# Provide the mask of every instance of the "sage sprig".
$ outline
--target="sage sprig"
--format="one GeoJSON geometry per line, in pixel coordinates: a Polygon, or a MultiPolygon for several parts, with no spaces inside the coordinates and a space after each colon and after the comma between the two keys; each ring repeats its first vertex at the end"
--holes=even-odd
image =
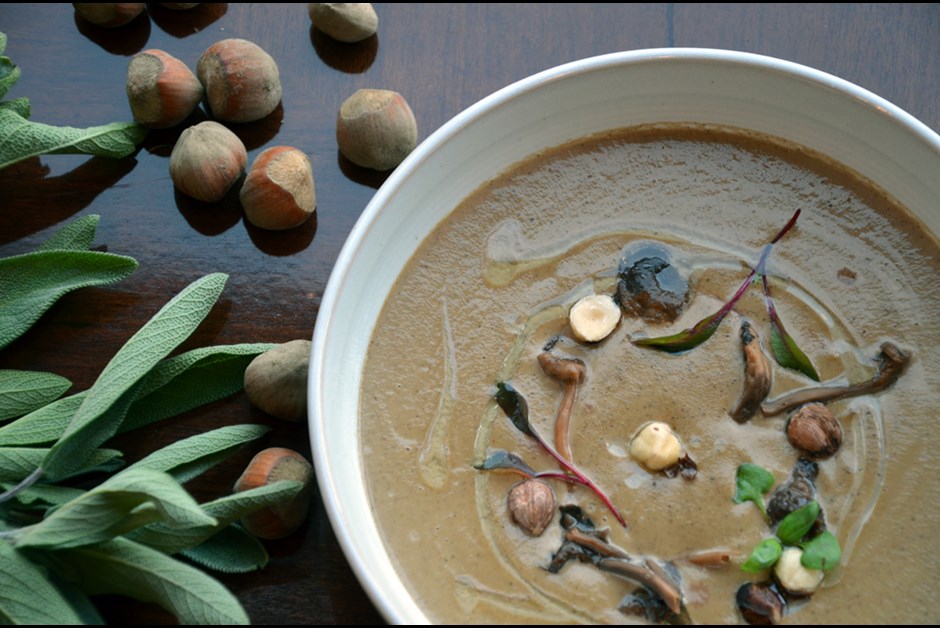
{"type": "MultiPolygon", "coordinates": [[[[11,101],[0,102],[0,169],[28,158],[44,154],[84,154],[117,158],[126,157],[134,152],[147,133],[147,129],[134,122],[118,122],[86,128],[77,128],[65,126],[54,126],[28,120],[30,107],[28,99],[21,98],[11,101]]],[[[18,81],[22,71],[4,54],[7,40],[6,34],[0,33],[0,97],[4,96],[18,81]]]]}

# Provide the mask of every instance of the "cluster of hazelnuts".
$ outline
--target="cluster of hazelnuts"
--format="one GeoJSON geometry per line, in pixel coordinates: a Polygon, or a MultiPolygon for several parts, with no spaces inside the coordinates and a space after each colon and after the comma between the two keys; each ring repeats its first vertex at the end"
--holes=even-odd
{"type": "MultiPolygon", "coordinates": [[[[213,118],[184,129],[171,152],[169,168],[171,178],[178,191],[202,202],[218,202],[241,180],[239,196],[247,221],[258,227],[271,230],[287,230],[305,223],[316,211],[316,195],[312,165],[306,153],[292,146],[273,146],[259,153],[249,169],[245,144],[225,124],[255,122],[269,116],[281,102],[282,90],[278,66],[272,57],[258,45],[243,39],[231,38],[214,43],[201,54],[194,72],[183,62],[163,50],[149,49],[136,54],[128,64],[126,86],[127,96],[135,122],[149,128],[172,128],[184,122],[203,102],[213,118]]],[[[336,138],[341,154],[357,166],[382,171],[393,169],[417,146],[417,127],[412,110],[401,95],[391,90],[359,89],[342,104],[336,121],[336,138]]],[[[379,22],[371,4],[332,4],[310,3],[307,10],[315,28],[336,39],[350,44],[375,34],[379,22]]]]}

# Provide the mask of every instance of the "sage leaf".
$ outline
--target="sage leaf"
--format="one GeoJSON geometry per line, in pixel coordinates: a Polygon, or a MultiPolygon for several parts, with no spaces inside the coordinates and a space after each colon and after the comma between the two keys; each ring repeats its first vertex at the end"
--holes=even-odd
{"type": "Polygon", "coordinates": [[[0,32],[0,54],[4,53],[5,51],[8,39],[6,34],[2,32],[0,32]]]}
{"type": "Polygon", "coordinates": [[[190,549],[180,552],[181,555],[205,568],[222,573],[247,573],[261,569],[266,566],[269,560],[269,554],[261,541],[236,525],[229,525],[202,543],[190,549]]]}
{"type": "Polygon", "coordinates": [[[126,470],[113,476],[95,488],[58,508],[37,524],[21,529],[15,540],[18,547],[37,547],[61,549],[104,542],[159,520],[169,527],[190,528],[211,527],[217,524],[215,519],[204,512],[192,497],[170,475],[149,469],[137,468],[126,470]]]}
{"type": "Polygon", "coordinates": [[[821,378],[812,363],[785,328],[771,298],[770,285],[766,275],[762,275],[762,282],[766,306],[768,311],[771,329],[770,344],[772,352],[777,363],[782,367],[797,371],[818,382],[821,378]]]}
{"type": "Polygon", "coordinates": [[[770,568],[775,564],[782,554],[783,549],[779,540],[775,538],[769,538],[760,542],[751,553],[746,561],[742,564],[741,569],[746,572],[751,573],[756,573],[770,568]]]}
{"type": "Polygon", "coordinates": [[[217,520],[214,526],[197,528],[172,528],[162,523],[155,523],[135,531],[127,536],[135,541],[149,546],[168,554],[173,554],[191,549],[199,545],[226,527],[247,515],[290,499],[303,489],[303,483],[293,480],[282,480],[266,485],[260,486],[227,496],[202,504],[203,511],[217,520]]]}
{"type": "Polygon", "coordinates": [[[183,484],[205,472],[246,443],[259,438],[271,430],[265,425],[242,424],[224,427],[177,441],[154,452],[132,465],[127,469],[146,468],[166,472],[173,476],[179,483],[183,484]]]}
{"type": "Polygon", "coordinates": [[[27,120],[11,110],[5,108],[0,110],[0,169],[31,157],[47,154],[84,154],[116,158],[122,158],[132,154],[147,133],[147,129],[134,122],[118,122],[85,128],[77,128],[65,126],[54,126],[27,120]]]}
{"type": "Polygon", "coordinates": [[[86,395],[85,391],[61,398],[29,413],[7,424],[0,428],[0,446],[40,445],[56,441],[64,432],[86,395]]]}
{"type": "MultiPolygon", "coordinates": [[[[87,492],[82,489],[75,488],[52,484],[44,484],[38,483],[22,489],[17,492],[14,498],[18,504],[37,510],[44,510],[49,507],[57,507],[87,492]]],[[[0,482],[0,488],[7,490],[11,489],[14,485],[4,482],[0,482]]]]}
{"type": "Polygon", "coordinates": [[[813,500],[804,506],[792,512],[785,517],[780,522],[777,529],[777,536],[785,545],[797,545],[805,536],[813,526],[819,514],[820,507],[817,501],[813,500]]]}
{"type": "Polygon", "coordinates": [[[137,262],[133,258],[95,251],[48,250],[8,257],[0,259],[0,350],[25,332],[63,295],[79,288],[109,284],[125,278],[137,268],[137,262]]]}
{"type": "Polygon", "coordinates": [[[747,501],[753,501],[763,513],[766,513],[763,497],[772,487],[775,481],[773,475],[764,468],[752,463],[742,463],[738,468],[736,474],[736,489],[733,499],[734,503],[743,503],[747,501]]]}
{"type": "Polygon", "coordinates": [[[512,385],[506,382],[499,382],[497,385],[497,391],[494,396],[497,403],[513,424],[520,432],[537,440],[541,440],[538,435],[534,432],[529,422],[528,411],[528,406],[524,397],[514,389],[512,385]]]}
{"type": "Polygon", "coordinates": [[[43,372],[0,369],[0,421],[24,415],[44,406],[58,399],[72,384],[69,380],[56,374],[43,372]]]}
{"type": "Polygon", "coordinates": [[[3,97],[15,84],[18,80],[21,74],[20,68],[13,63],[12,60],[5,56],[0,56],[0,97],[3,97]]]}
{"type": "Polygon", "coordinates": [[[191,624],[200,625],[232,624],[247,625],[250,619],[234,595],[215,579],[198,569],[150,548],[123,538],[91,546],[48,552],[50,561],[62,576],[79,585],[86,594],[93,595],[113,594],[126,596],[141,601],[157,604],[175,616],[181,625],[191,624]]]}
{"type": "Polygon", "coordinates": [[[482,464],[477,467],[480,470],[505,470],[519,473],[528,477],[532,477],[537,474],[528,464],[517,455],[503,450],[499,450],[489,454],[482,464]]]}
{"type": "Polygon", "coordinates": [[[801,563],[805,568],[829,571],[835,568],[841,560],[841,549],[837,539],[829,530],[822,532],[802,547],[801,563]]]}
{"type": "Polygon", "coordinates": [[[89,214],[72,221],[60,229],[45,241],[37,250],[43,251],[48,250],[72,250],[76,251],[87,250],[92,246],[100,218],[98,214],[89,214]]]}
{"type": "Polygon", "coordinates": [[[172,357],[157,365],[146,377],[119,431],[123,432],[138,428],[169,417],[178,415],[205,404],[225,398],[244,389],[244,371],[256,356],[278,345],[272,343],[250,343],[200,348],[172,357]]]}
{"type": "Polygon", "coordinates": [[[31,561],[8,543],[0,540],[0,624],[46,625],[74,625],[83,623],[82,619],[56,587],[50,582],[44,570],[31,561]]]}
{"type": "Polygon", "coordinates": [[[204,319],[218,298],[227,280],[227,274],[216,273],[208,275],[190,284],[167,304],[125,343],[104,369],[88,392],[64,434],[51,449],[42,466],[44,472],[53,476],[60,476],[82,457],[82,452],[97,446],[115,434],[124,415],[112,416],[106,412],[123,395],[171,351],[186,339],[204,319]]]}
{"type": "MultiPolygon", "coordinates": [[[[0,447],[0,482],[19,482],[35,471],[48,453],[50,448],[12,447],[0,447]]],[[[95,449],[73,468],[72,476],[97,471],[113,471],[123,466],[121,451],[110,449],[95,449]]]]}
{"type": "Polygon", "coordinates": [[[21,97],[8,101],[0,102],[0,109],[7,109],[19,116],[23,118],[28,118],[31,112],[31,103],[29,99],[25,97],[21,97]]]}

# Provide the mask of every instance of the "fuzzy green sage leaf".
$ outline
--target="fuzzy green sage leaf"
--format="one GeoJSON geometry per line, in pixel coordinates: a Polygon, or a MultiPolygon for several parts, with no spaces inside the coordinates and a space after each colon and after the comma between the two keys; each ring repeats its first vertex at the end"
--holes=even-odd
{"type": "Polygon", "coordinates": [[[49,250],[8,257],[0,259],[0,286],[4,287],[0,295],[0,348],[4,347],[23,334],[63,295],[79,288],[109,284],[122,280],[137,268],[137,262],[129,257],[94,251],[49,250]]]}
{"type": "Polygon", "coordinates": [[[744,463],[738,466],[736,474],[736,491],[733,498],[734,503],[743,503],[747,501],[753,501],[762,512],[766,512],[763,497],[772,487],[775,481],[773,475],[764,468],[752,463],[744,463]]]}
{"type": "Polygon", "coordinates": [[[841,560],[841,549],[837,538],[827,529],[802,546],[801,564],[809,569],[815,569],[825,571],[829,571],[835,568],[841,560]]]}
{"type": "Polygon", "coordinates": [[[198,569],[148,547],[123,538],[118,538],[105,543],[47,553],[48,559],[62,577],[76,583],[89,595],[116,594],[156,604],[175,616],[181,625],[249,624],[249,618],[235,596],[215,579],[198,569]]]}
{"type": "Polygon", "coordinates": [[[817,501],[813,500],[804,506],[790,513],[780,521],[776,533],[778,538],[786,545],[798,545],[810,530],[813,526],[820,512],[820,507],[817,501]]]}
{"type": "Polygon", "coordinates": [[[71,382],[67,379],[52,373],[43,372],[0,369],[0,421],[24,415],[36,410],[56,400],[71,386],[71,382]]]}
{"type": "Polygon", "coordinates": [[[126,392],[150,371],[154,366],[188,337],[204,319],[219,297],[228,275],[217,273],[205,276],[189,285],[168,303],[125,343],[104,369],[88,392],[64,434],[51,449],[42,466],[44,472],[54,477],[64,475],[76,461],[84,458],[82,453],[98,446],[116,433],[124,414],[111,415],[108,411],[126,392]]]}
{"type": "Polygon", "coordinates": [[[85,128],[54,126],[27,120],[10,109],[0,107],[0,169],[31,157],[47,154],[83,154],[116,158],[122,158],[132,154],[147,133],[147,129],[134,122],[119,122],[85,128]]]}
{"type": "Polygon", "coordinates": [[[0,109],[6,109],[23,118],[28,118],[31,112],[31,103],[29,99],[24,97],[11,100],[0,102],[0,109]]]}
{"type": "Polygon", "coordinates": [[[0,540],[0,623],[8,625],[72,625],[83,624],[82,619],[56,587],[50,582],[45,571],[23,555],[8,543],[0,540]]]}
{"type": "Polygon", "coordinates": [[[38,249],[39,251],[50,250],[88,250],[92,246],[100,218],[98,214],[90,214],[74,220],[58,230],[43,243],[38,249]]]}
{"type": "Polygon", "coordinates": [[[770,568],[775,564],[782,554],[783,549],[779,540],[775,538],[769,538],[760,542],[751,553],[746,561],[742,564],[741,569],[746,572],[751,573],[756,573],[770,568]]]}
{"type": "MultiPolygon", "coordinates": [[[[14,447],[0,447],[0,481],[6,483],[19,482],[34,472],[48,453],[50,448],[14,447]]],[[[95,449],[90,452],[79,465],[75,466],[72,476],[93,472],[118,470],[123,464],[122,453],[114,449],[95,449]]]]}
{"type": "Polygon", "coordinates": [[[181,555],[205,568],[222,573],[247,573],[261,569],[266,566],[269,560],[269,554],[261,541],[238,526],[230,525],[195,547],[180,552],[181,555]]]}

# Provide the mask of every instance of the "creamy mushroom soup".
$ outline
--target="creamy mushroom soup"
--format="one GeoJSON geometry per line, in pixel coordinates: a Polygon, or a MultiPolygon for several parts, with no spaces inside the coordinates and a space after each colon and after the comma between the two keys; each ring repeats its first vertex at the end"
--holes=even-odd
{"type": "Polygon", "coordinates": [[[369,346],[361,394],[362,455],[374,510],[390,554],[420,606],[435,623],[533,623],[683,621],[702,623],[744,623],[738,592],[746,582],[765,586],[786,603],[777,619],[794,623],[932,623],[940,619],[938,450],[935,436],[940,338],[937,240],[885,193],[846,169],[801,147],[734,129],[675,125],[618,130],[558,147],[518,164],[471,195],[432,232],[408,265],[388,298],[369,346]],[[796,544],[804,545],[823,529],[835,538],[840,556],[826,564],[821,587],[808,597],[781,590],[773,568],[741,569],[760,545],[784,535],[762,511],[803,460],[814,467],[815,500],[824,515],[796,544]],[[794,410],[736,420],[729,416],[748,386],[742,328],[748,326],[772,377],[763,408],[794,390],[859,385],[824,405],[842,429],[841,445],[832,455],[812,457],[793,446],[784,431],[794,410]],[[624,305],[620,282],[632,262],[657,257],[688,290],[673,318],[643,317],[624,305]],[[680,473],[652,470],[631,453],[631,440],[651,420],[671,428],[689,462],[680,473]],[[577,341],[567,314],[573,303],[590,294],[611,295],[624,312],[612,334],[597,342],[577,341]],[[690,349],[668,352],[637,343],[683,331],[719,311],[741,287],[744,292],[707,340],[690,349]],[[546,506],[527,494],[511,513],[508,493],[530,473],[540,474],[556,498],[547,527],[537,536],[519,522],[546,506]],[[570,465],[598,489],[577,480],[547,450],[560,448],[553,430],[570,392],[570,465]],[[772,352],[771,331],[782,328],[818,374],[818,382],[772,352]],[[539,366],[540,353],[583,363],[584,378],[570,389],[539,366]],[[909,358],[900,377],[881,389],[865,389],[883,369],[885,342],[909,358]],[[740,498],[740,465],[752,465],[771,474],[772,487],[758,488],[756,500],[740,498]],[[499,384],[526,403],[529,434],[514,423],[495,399],[499,384]],[[762,271],[746,283],[768,244],[798,211],[800,216],[766,255],[762,271]],[[662,579],[679,587],[673,613],[658,586],[662,579]],[[761,277],[765,276],[779,326],[770,317],[761,277]]]}

